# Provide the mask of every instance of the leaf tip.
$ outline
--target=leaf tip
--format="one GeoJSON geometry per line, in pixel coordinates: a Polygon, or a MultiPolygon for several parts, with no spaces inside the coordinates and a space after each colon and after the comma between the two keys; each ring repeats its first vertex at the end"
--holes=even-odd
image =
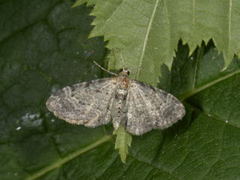
{"type": "Polygon", "coordinates": [[[116,149],[118,149],[121,161],[125,164],[126,162],[127,157],[128,153],[128,149],[131,145],[132,140],[132,136],[127,132],[123,126],[121,126],[112,133],[115,135],[116,135],[115,148],[116,149]]]}
{"type": "Polygon", "coordinates": [[[74,8],[83,4],[88,1],[84,0],[78,0],[70,7],[73,8],[74,8]]]}

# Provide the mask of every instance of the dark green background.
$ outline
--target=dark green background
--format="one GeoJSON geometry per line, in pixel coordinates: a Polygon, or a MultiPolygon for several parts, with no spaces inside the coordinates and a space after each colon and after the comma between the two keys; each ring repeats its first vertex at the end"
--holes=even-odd
{"type": "MultiPolygon", "coordinates": [[[[103,72],[92,63],[93,59],[103,65],[103,59],[106,54],[103,38],[88,39],[88,34],[92,28],[90,24],[93,18],[88,15],[92,9],[82,6],[72,9],[70,1],[10,0],[1,0],[0,5],[0,180],[24,179],[34,177],[38,171],[57,163],[63,159],[97,141],[111,132],[111,126],[90,129],[80,126],[71,125],[54,117],[45,107],[45,102],[52,91],[70,84],[103,77],[103,72]]],[[[183,120],[165,131],[156,130],[139,137],[134,137],[127,163],[123,165],[114,147],[114,139],[88,151],[61,166],[43,174],[39,179],[49,180],[82,179],[202,179],[240,179],[240,75],[239,60],[235,59],[229,68],[223,71],[223,60],[222,55],[218,53],[211,43],[196,50],[192,56],[188,58],[188,46],[183,46],[180,41],[171,73],[166,67],[162,67],[163,75],[160,79],[160,87],[172,93],[183,100],[187,113],[183,120]]]]}

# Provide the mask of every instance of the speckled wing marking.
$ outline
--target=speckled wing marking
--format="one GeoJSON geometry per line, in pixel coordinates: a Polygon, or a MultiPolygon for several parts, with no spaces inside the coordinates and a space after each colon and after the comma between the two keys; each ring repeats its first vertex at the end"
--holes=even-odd
{"type": "Polygon", "coordinates": [[[111,112],[110,112],[113,100],[114,100],[115,92],[117,87],[117,83],[115,78],[105,78],[103,79],[95,80],[88,82],[79,83],[71,86],[64,87],[63,89],[59,90],[48,99],[46,103],[47,107],[50,111],[54,113],[54,115],[70,123],[76,124],[80,124],[84,125],[88,127],[95,127],[103,124],[107,124],[111,119],[111,112]]]}
{"type": "Polygon", "coordinates": [[[126,103],[128,112],[127,113],[127,121],[126,128],[129,133],[136,135],[140,135],[145,133],[153,129],[163,129],[169,127],[176,122],[182,118],[185,114],[185,109],[181,102],[177,98],[170,94],[162,90],[155,88],[134,80],[131,80],[126,103]]]}

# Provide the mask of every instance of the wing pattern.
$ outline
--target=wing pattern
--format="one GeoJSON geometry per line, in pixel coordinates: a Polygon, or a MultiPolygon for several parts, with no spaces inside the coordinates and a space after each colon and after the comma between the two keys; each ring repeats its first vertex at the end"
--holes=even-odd
{"type": "Polygon", "coordinates": [[[127,131],[135,135],[140,135],[145,133],[153,129],[163,129],[168,127],[182,118],[185,114],[185,109],[181,102],[177,98],[170,94],[162,90],[152,87],[140,82],[133,80],[131,80],[126,103],[128,112],[127,113],[127,123],[126,127],[127,131]]]}
{"type": "Polygon", "coordinates": [[[112,78],[105,78],[103,79],[95,80],[88,82],[79,83],[74,85],[65,87],[59,90],[48,99],[46,104],[48,109],[54,113],[58,117],[70,123],[77,124],[82,124],[88,127],[95,127],[103,124],[107,124],[111,119],[111,107],[114,100],[115,93],[117,85],[116,79],[112,78]]]}

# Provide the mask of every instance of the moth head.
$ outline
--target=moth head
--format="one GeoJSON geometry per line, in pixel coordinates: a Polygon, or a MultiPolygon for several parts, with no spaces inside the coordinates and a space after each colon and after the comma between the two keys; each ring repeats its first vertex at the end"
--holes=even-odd
{"type": "Polygon", "coordinates": [[[121,70],[120,68],[120,72],[119,75],[122,76],[129,76],[130,75],[130,71],[126,68],[122,68],[121,70]]]}

